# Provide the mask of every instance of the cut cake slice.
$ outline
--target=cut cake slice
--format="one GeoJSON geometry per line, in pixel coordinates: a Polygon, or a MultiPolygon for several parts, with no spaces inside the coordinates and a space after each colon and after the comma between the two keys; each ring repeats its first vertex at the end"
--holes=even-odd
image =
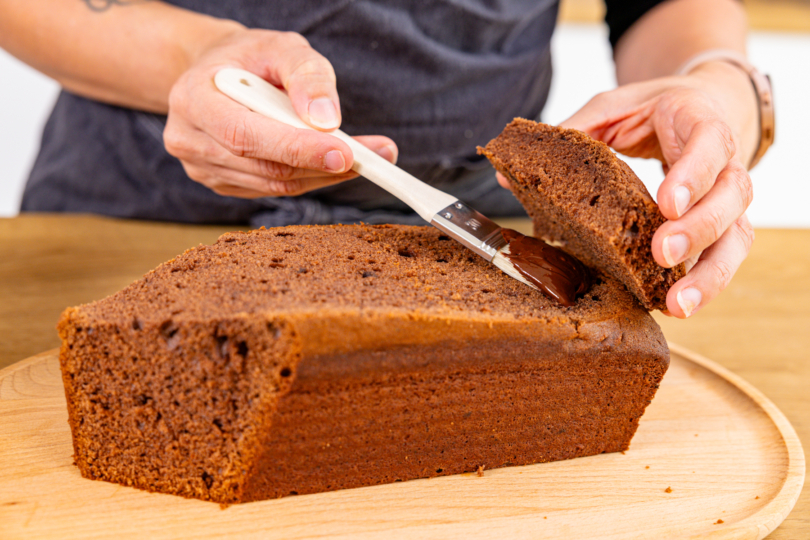
{"type": "Polygon", "coordinates": [[[501,134],[479,150],[491,161],[495,168],[510,180],[513,192],[533,219],[536,236],[558,246],[591,267],[602,270],[621,282],[636,296],[646,309],[666,310],[666,295],[670,287],[685,274],[683,263],[667,270],[656,263],[651,252],[652,236],[665,219],[644,185],[627,165],[613,153],[607,145],[577,130],[560,128],[516,117],[501,134]]]}

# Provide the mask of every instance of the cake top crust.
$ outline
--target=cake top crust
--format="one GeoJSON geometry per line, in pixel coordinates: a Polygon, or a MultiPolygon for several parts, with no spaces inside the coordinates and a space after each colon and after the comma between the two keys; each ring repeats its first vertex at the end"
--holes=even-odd
{"type": "Polygon", "coordinates": [[[170,318],[176,321],[225,317],[242,313],[290,314],[323,311],[351,311],[417,313],[429,316],[448,316],[480,320],[529,319],[607,320],[623,312],[642,311],[636,300],[617,283],[604,276],[597,276],[592,287],[571,307],[560,306],[545,295],[513,279],[434,228],[390,225],[336,225],[328,226],[295,226],[224,234],[215,244],[195,247],[154,269],[133,284],[105,299],[77,308],[85,318],[121,324],[153,323],[170,318]]]}

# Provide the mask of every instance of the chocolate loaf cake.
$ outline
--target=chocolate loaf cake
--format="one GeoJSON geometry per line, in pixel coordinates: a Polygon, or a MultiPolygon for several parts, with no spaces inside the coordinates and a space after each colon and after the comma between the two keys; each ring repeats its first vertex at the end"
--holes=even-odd
{"type": "Polygon", "coordinates": [[[668,270],[659,266],[651,255],[652,236],[665,219],[644,185],[627,165],[614,154],[608,146],[577,130],[566,129],[517,118],[495,139],[479,150],[491,161],[495,168],[510,180],[513,191],[533,220],[536,236],[560,247],[586,264],[603,270],[626,285],[648,310],[666,309],[666,295],[670,287],[685,274],[683,263],[668,270]]]}
{"type": "Polygon", "coordinates": [[[164,264],[112,297],[64,311],[58,327],[62,342],[60,357],[76,460],[83,477],[223,503],[234,503],[392,482],[626,450],[640,419],[668,366],[668,349],[658,326],[622,284],[602,274],[571,308],[562,306],[508,276],[432,228],[395,226],[285,227],[224,235],[214,245],[197,247],[164,264]]]}

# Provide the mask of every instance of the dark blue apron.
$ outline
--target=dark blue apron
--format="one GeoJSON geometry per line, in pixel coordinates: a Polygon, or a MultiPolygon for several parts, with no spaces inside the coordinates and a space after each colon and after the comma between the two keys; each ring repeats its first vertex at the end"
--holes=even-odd
{"type": "MultiPolygon", "coordinates": [[[[419,178],[463,199],[491,216],[522,215],[522,209],[509,192],[498,187],[489,163],[477,156],[474,148],[494,138],[513,117],[537,118],[548,95],[551,75],[549,43],[557,16],[557,0],[362,0],[230,1],[183,0],[170,2],[188,9],[238,21],[250,27],[300,32],[335,68],[343,118],[342,129],[350,134],[382,134],[394,139],[400,150],[399,165],[419,178]]],[[[358,222],[424,223],[409,209],[363,178],[290,198],[240,199],[220,196],[188,178],[178,160],[166,153],[161,139],[166,117],[107,105],[62,92],[43,133],[42,146],[23,195],[22,211],[88,212],[121,217],[200,223],[249,223],[256,226],[358,222]]]]}

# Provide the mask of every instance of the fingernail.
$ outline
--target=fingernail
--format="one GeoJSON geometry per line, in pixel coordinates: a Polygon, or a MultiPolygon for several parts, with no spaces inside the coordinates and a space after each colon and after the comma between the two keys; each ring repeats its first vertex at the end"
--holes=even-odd
{"type": "Polygon", "coordinates": [[[674,189],[674,202],[677,215],[679,218],[684,214],[691,201],[692,195],[690,190],[684,186],[679,186],[674,189]]]}
{"type": "Polygon", "coordinates": [[[687,255],[689,248],[689,240],[684,234],[676,234],[667,237],[663,240],[662,249],[665,260],[670,266],[674,266],[683,260],[687,255]]]}
{"type": "Polygon", "coordinates": [[[689,317],[700,304],[702,300],[702,294],[697,288],[689,287],[678,292],[677,297],[677,301],[687,318],[689,317]]]}
{"type": "Polygon", "coordinates": [[[397,153],[395,148],[391,145],[386,145],[376,150],[376,153],[388,161],[392,163],[396,163],[397,157],[397,153]]]}
{"type": "Polygon", "coordinates": [[[325,156],[324,161],[324,165],[326,170],[330,172],[344,172],[346,162],[342,152],[338,151],[329,151],[325,156]]]}
{"type": "Polygon", "coordinates": [[[308,112],[310,123],[322,129],[334,129],[338,127],[339,123],[338,113],[332,100],[325,97],[312,100],[309,104],[308,112]]]}

